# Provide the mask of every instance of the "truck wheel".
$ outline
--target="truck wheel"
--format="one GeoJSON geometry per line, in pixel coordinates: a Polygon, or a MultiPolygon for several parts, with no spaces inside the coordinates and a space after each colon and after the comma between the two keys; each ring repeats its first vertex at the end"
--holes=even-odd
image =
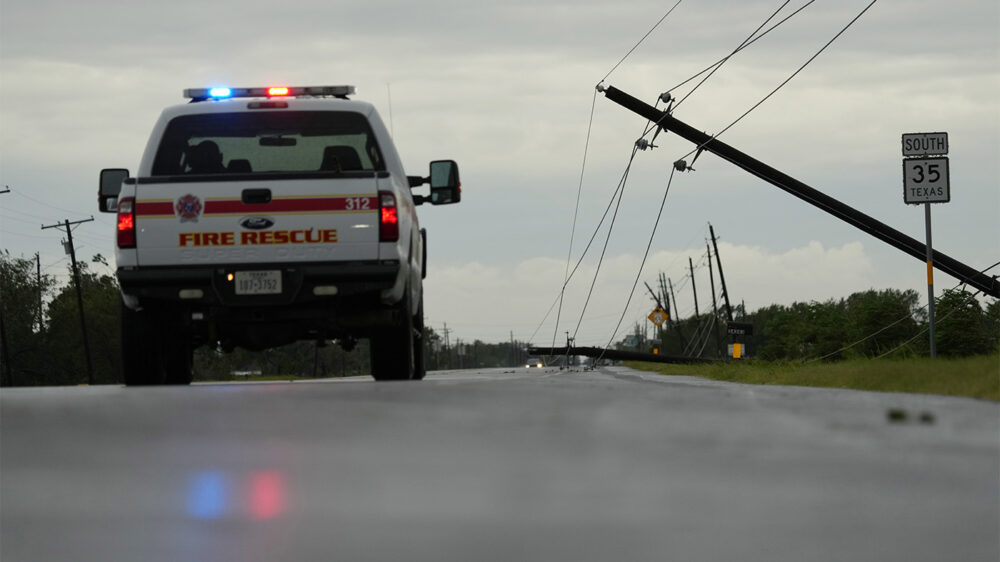
{"type": "Polygon", "coordinates": [[[156,363],[158,354],[151,352],[157,348],[158,332],[155,319],[149,310],[134,311],[122,303],[120,307],[121,311],[121,366],[123,381],[127,386],[164,384],[163,373],[156,363]]]}
{"type": "Polygon", "coordinates": [[[406,296],[399,306],[402,319],[400,325],[387,328],[384,332],[371,337],[370,342],[370,352],[372,375],[377,381],[402,380],[409,380],[413,378],[415,354],[414,345],[413,317],[409,313],[409,291],[403,291],[406,296]]]}
{"type": "Polygon", "coordinates": [[[169,322],[169,314],[154,308],[134,311],[121,304],[121,315],[122,375],[125,384],[131,386],[136,385],[189,384],[192,378],[193,348],[191,338],[169,322]]]}
{"type": "Polygon", "coordinates": [[[423,298],[421,294],[420,302],[417,314],[413,319],[413,328],[411,331],[413,335],[414,361],[414,365],[413,380],[423,380],[426,374],[425,357],[424,323],[423,310],[423,298]]]}
{"type": "Polygon", "coordinates": [[[165,382],[170,385],[188,385],[192,382],[193,351],[192,338],[183,331],[172,334],[163,334],[164,338],[163,344],[164,356],[161,360],[161,364],[164,370],[165,382]]]}

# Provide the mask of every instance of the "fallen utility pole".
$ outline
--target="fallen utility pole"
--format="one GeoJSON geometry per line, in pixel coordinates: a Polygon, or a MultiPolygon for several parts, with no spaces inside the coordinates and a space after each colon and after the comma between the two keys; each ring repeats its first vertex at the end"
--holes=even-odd
{"type": "MultiPolygon", "coordinates": [[[[612,86],[598,86],[608,99],[654,123],[661,129],[672,132],[697,145],[699,151],[703,150],[717,155],[750,173],[922,261],[928,260],[927,245],[803,183],[696,129],[672,117],[668,112],[662,111],[612,86]]],[[[933,266],[978,290],[1000,299],[1000,281],[934,249],[932,256],[933,266]]]]}
{"type": "Polygon", "coordinates": [[[547,347],[539,348],[531,347],[528,352],[533,355],[549,355],[582,356],[612,360],[637,361],[680,364],[695,363],[712,363],[718,360],[691,357],[668,356],[650,353],[622,350],[605,349],[597,347],[563,347],[551,348],[547,347]]]}

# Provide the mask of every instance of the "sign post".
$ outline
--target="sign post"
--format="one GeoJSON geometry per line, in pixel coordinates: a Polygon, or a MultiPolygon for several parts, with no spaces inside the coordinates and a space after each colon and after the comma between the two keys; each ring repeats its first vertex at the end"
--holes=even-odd
{"type": "Polygon", "coordinates": [[[729,357],[736,359],[742,359],[749,356],[747,342],[745,340],[749,337],[753,336],[753,325],[749,323],[737,322],[731,321],[727,323],[727,332],[731,340],[728,346],[729,357]]]}
{"type": "Polygon", "coordinates": [[[931,214],[931,203],[946,203],[950,201],[950,179],[948,153],[948,136],[946,132],[920,133],[902,134],[904,200],[906,204],[924,204],[926,229],[926,258],[928,293],[929,339],[931,359],[936,358],[935,313],[933,278],[933,260],[931,214]]]}
{"type": "MultiPolygon", "coordinates": [[[[647,317],[657,328],[660,336],[660,346],[665,348],[665,337],[662,331],[660,330],[662,326],[669,318],[669,314],[658,305],[647,317]]],[[[654,348],[654,354],[658,354],[658,348],[654,348]]]]}

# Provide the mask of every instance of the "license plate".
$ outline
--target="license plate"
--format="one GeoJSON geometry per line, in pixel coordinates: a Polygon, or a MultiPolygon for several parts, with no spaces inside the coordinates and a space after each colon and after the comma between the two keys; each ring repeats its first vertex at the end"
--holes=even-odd
{"type": "Polygon", "coordinates": [[[282,279],[280,270],[269,270],[267,271],[239,271],[235,272],[235,294],[240,295],[280,294],[282,291],[282,279]]]}

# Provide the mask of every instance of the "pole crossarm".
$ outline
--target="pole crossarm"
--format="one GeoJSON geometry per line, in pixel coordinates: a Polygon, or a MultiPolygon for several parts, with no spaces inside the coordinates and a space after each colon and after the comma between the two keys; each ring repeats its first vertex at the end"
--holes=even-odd
{"type": "MultiPolygon", "coordinates": [[[[611,86],[605,86],[604,95],[612,101],[650,121],[660,128],[673,133],[697,145],[698,149],[712,153],[752,174],[910,255],[922,261],[927,260],[927,245],[873,218],[746,154],[727,144],[676,119],[669,114],[611,86]]],[[[933,249],[933,267],[972,287],[996,298],[1000,298],[1000,281],[938,251],[933,249]]]]}

